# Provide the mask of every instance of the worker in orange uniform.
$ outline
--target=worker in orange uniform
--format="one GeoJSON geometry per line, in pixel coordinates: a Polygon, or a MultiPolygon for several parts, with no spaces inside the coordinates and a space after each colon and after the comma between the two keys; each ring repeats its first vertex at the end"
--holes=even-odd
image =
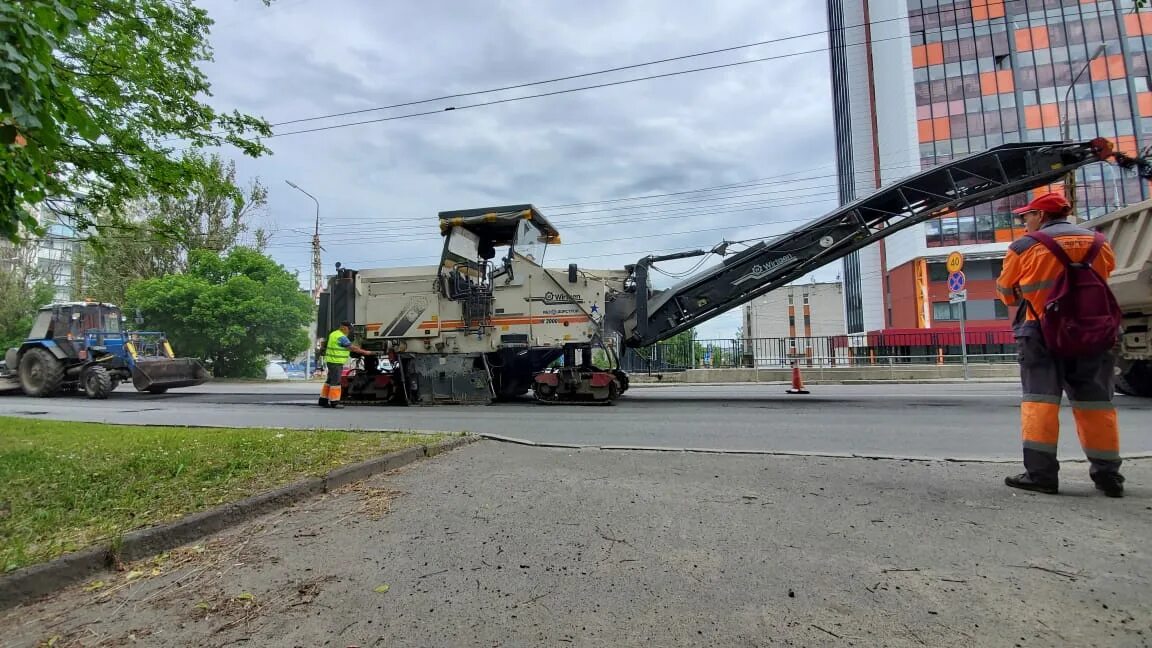
{"type": "Polygon", "coordinates": [[[371,351],[365,350],[351,342],[350,338],[351,330],[351,322],[343,321],[339,328],[331,332],[328,337],[325,352],[325,362],[327,366],[327,379],[322,388],[322,392],[318,404],[323,407],[340,408],[345,407],[341,402],[342,391],[341,376],[343,368],[353,352],[363,355],[371,356],[376,354],[371,351]]]}
{"type": "Polygon", "coordinates": [[[1058,493],[1058,469],[1059,410],[1063,391],[1071,402],[1081,446],[1090,462],[1090,475],[1097,488],[1112,498],[1124,495],[1117,416],[1112,402],[1115,356],[1110,348],[1077,358],[1054,354],[1046,343],[1041,321],[1058,278],[1067,271],[1065,264],[1047,245],[1058,245],[1072,263],[1086,262],[1106,282],[1115,266],[1113,250],[1096,232],[1068,223],[1071,207],[1061,195],[1049,194],[1037,197],[1026,206],[1014,211],[1028,232],[1009,247],[997,285],[1000,298],[1007,305],[1019,305],[1014,325],[1023,391],[1022,418],[1023,462],[1026,472],[1004,480],[1009,487],[1050,494],[1058,493]]]}

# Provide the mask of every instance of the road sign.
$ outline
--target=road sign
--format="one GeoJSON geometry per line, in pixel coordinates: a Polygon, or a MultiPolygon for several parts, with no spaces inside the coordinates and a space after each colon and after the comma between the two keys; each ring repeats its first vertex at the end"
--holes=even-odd
{"type": "Polygon", "coordinates": [[[966,278],[963,272],[959,271],[955,271],[950,274],[947,281],[950,292],[957,292],[964,289],[966,278]]]}
{"type": "Polygon", "coordinates": [[[964,258],[962,253],[954,251],[955,252],[950,253],[947,259],[946,268],[949,273],[954,273],[959,271],[962,269],[964,262],[964,258]]]}
{"type": "Polygon", "coordinates": [[[965,302],[967,297],[967,290],[960,290],[960,291],[949,292],[949,302],[953,304],[965,302]]]}

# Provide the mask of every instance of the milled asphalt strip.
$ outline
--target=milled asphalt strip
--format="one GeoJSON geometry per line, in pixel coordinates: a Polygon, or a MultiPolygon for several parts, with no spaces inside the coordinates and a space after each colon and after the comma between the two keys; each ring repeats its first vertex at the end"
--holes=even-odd
{"type": "MultiPolygon", "coordinates": [[[[901,461],[1006,464],[1020,463],[1018,458],[978,457],[940,457],[873,454],[771,450],[748,450],[713,448],[700,448],[630,445],[584,445],[535,441],[495,434],[479,433],[478,437],[499,442],[545,448],[584,449],[595,449],[605,451],[632,451],[678,453],[745,455],[787,456],[901,461]]],[[[1123,454],[1124,460],[1152,459],[1152,452],[1144,453],[1123,454]]],[[[1087,463],[1087,458],[1073,458],[1061,459],[1061,463],[1087,463]]]]}
{"type": "Polygon", "coordinates": [[[65,555],[47,562],[29,566],[0,576],[0,611],[29,601],[108,569],[114,557],[124,561],[132,561],[157,554],[223,530],[231,526],[348,484],[374,475],[401,467],[422,458],[434,456],[480,439],[476,435],[451,439],[432,445],[415,446],[379,457],[333,470],[323,476],[300,481],[235,502],[190,515],[173,523],[141,529],[124,535],[117,548],[95,547],[65,555]]]}

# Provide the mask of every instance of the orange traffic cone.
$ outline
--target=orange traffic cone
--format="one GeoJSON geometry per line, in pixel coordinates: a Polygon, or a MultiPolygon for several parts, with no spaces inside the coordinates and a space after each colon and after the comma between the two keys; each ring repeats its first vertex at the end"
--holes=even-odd
{"type": "Polygon", "coordinates": [[[797,363],[793,361],[792,366],[792,387],[785,392],[789,394],[809,394],[810,392],[804,388],[799,367],[797,363]]]}

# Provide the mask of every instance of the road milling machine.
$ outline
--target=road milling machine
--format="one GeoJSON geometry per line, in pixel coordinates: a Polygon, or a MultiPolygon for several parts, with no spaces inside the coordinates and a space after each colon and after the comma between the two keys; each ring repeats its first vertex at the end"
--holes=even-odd
{"type": "Polygon", "coordinates": [[[439,266],[355,270],[339,267],[320,299],[319,319],[321,335],[345,321],[352,322],[360,346],[386,356],[356,358],[343,383],[347,401],[390,401],[413,404],[454,403],[483,403],[533,393],[542,402],[573,401],[608,404],[628,389],[627,375],[617,369],[616,347],[604,338],[603,320],[608,296],[622,291],[626,272],[590,271],[571,264],[565,270],[547,269],[541,263],[547,246],[559,243],[559,232],[536,208],[527,204],[439,213],[444,244],[439,266]],[[596,350],[612,367],[598,367],[593,361],[596,350]]]}
{"type": "Polygon", "coordinates": [[[1142,178],[1152,177],[1152,170],[1144,159],[1113,152],[1110,141],[1099,138],[1087,142],[1010,143],[933,167],[882,188],[790,232],[730,254],[728,242],[706,249],[643,258],[621,271],[587,270],[574,263],[565,270],[546,269],[541,263],[546,246],[559,242],[559,232],[534,206],[522,205],[444,212],[439,215],[444,244],[439,266],[358,271],[340,267],[320,300],[321,336],[344,320],[352,321],[362,347],[387,353],[388,367],[372,358],[360,358],[346,376],[345,392],[350,399],[426,404],[484,402],[526,394],[530,389],[541,402],[610,403],[627,390],[629,381],[616,360],[621,347],[644,348],[689,329],[908,227],[958,211],[1049,185],[1080,166],[1114,159],[1123,168],[1137,168],[1142,178]],[[725,257],[721,262],[662,291],[652,288],[650,277],[654,264],[712,254],[725,257]]]}

